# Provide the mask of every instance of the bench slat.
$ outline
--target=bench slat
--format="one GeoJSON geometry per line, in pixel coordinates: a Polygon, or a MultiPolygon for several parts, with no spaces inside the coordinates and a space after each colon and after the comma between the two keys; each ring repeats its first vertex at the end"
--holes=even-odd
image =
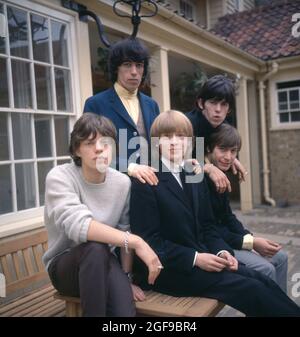
{"type": "Polygon", "coordinates": [[[30,254],[29,248],[22,250],[23,258],[24,256],[25,265],[27,272],[29,276],[33,275],[35,271],[34,270],[33,263],[32,265],[32,260],[30,254]]]}
{"type": "Polygon", "coordinates": [[[48,299],[52,300],[53,302],[52,298],[53,294],[55,291],[54,289],[50,289],[42,294],[41,295],[39,291],[35,292],[37,293],[35,297],[34,298],[30,298],[30,296],[26,296],[26,302],[22,301],[24,302],[21,305],[18,300],[14,302],[14,306],[4,312],[4,316],[23,316],[23,314],[26,314],[29,310],[29,312],[34,308],[34,304],[38,306],[43,304],[40,304],[44,302],[48,299]]]}
{"type": "Polygon", "coordinates": [[[203,317],[212,316],[222,309],[224,305],[216,300],[212,299],[205,298],[199,297],[174,297],[150,291],[149,290],[146,294],[146,301],[136,302],[136,307],[138,313],[151,316],[174,317],[178,316],[183,317],[203,317]]]}
{"type": "Polygon", "coordinates": [[[38,250],[38,245],[34,245],[36,246],[33,246],[33,250],[35,261],[39,271],[43,271],[45,268],[42,262],[42,255],[39,249],[38,250]]]}
{"type": "Polygon", "coordinates": [[[34,291],[28,294],[14,300],[0,307],[0,315],[4,314],[3,313],[8,311],[16,307],[16,306],[20,306],[29,301],[33,300],[46,293],[49,293],[50,291],[54,291],[54,289],[52,285],[48,285],[43,287],[39,290],[37,291],[34,291]]]}
{"type": "Polygon", "coordinates": [[[0,256],[4,256],[18,251],[24,249],[40,244],[44,242],[47,242],[47,231],[43,230],[36,233],[28,235],[29,234],[20,235],[16,238],[7,239],[7,240],[1,242],[0,251],[0,256]]]}
{"type": "Polygon", "coordinates": [[[36,303],[25,310],[13,316],[16,317],[28,317],[39,316],[39,313],[46,310],[50,307],[56,304],[58,300],[54,300],[52,295],[48,296],[48,297],[37,303],[36,303]]]}
{"type": "MultiPolygon", "coordinates": [[[[43,310],[42,310],[37,313],[33,313],[30,317],[36,317],[34,316],[41,317],[49,317],[54,316],[56,317],[61,316],[65,316],[65,304],[64,302],[60,302],[56,301],[58,302],[52,302],[54,303],[50,306],[49,306],[43,310]]],[[[29,317],[29,316],[30,315],[26,316],[29,317]]]]}
{"type": "Polygon", "coordinates": [[[8,284],[12,282],[13,282],[13,278],[9,269],[7,261],[7,256],[1,256],[1,262],[2,270],[5,276],[6,280],[6,284],[8,284]]]}
{"type": "Polygon", "coordinates": [[[44,253],[47,251],[48,247],[48,243],[46,242],[42,243],[43,254],[44,253]]]}
{"type": "Polygon", "coordinates": [[[6,290],[7,290],[7,294],[12,293],[20,289],[24,289],[29,286],[30,286],[36,282],[38,282],[44,280],[49,280],[48,273],[45,271],[41,272],[39,272],[33,275],[25,277],[21,280],[15,281],[8,284],[6,290]]]}
{"type": "Polygon", "coordinates": [[[17,252],[16,253],[12,253],[13,264],[17,279],[18,280],[22,278],[21,269],[19,261],[19,256],[17,252]]]}

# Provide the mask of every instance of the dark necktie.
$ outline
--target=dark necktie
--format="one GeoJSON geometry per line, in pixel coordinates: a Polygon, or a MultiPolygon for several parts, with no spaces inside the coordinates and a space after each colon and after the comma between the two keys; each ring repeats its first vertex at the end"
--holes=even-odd
{"type": "Polygon", "coordinates": [[[193,209],[193,198],[192,187],[192,183],[187,183],[186,180],[187,175],[185,170],[182,167],[182,169],[180,172],[180,177],[182,185],[183,190],[186,197],[188,201],[188,202],[192,209],[193,209]]]}

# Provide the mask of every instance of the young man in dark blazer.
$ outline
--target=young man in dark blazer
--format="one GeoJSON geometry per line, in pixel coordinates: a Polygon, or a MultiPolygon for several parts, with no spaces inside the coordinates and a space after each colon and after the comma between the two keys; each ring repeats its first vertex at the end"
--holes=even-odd
{"type": "MultiPolygon", "coordinates": [[[[159,115],[154,122],[151,129],[151,136],[159,138],[160,162],[160,171],[156,173],[159,180],[158,185],[154,186],[140,183],[137,179],[133,179],[130,207],[130,221],[132,231],[140,236],[151,246],[158,256],[163,266],[161,273],[153,285],[153,289],[160,292],[176,296],[201,296],[214,298],[239,310],[249,316],[300,316],[300,309],[271,279],[257,272],[248,269],[238,263],[231,248],[220,238],[215,229],[206,179],[198,183],[187,183],[182,166],[187,147],[187,138],[193,135],[192,126],[188,119],[178,111],[168,111],[159,115]]],[[[145,269],[137,262],[136,269],[141,286],[145,288],[147,279],[145,269]]]]}
{"type": "Polygon", "coordinates": [[[150,184],[157,184],[157,178],[154,173],[154,169],[148,166],[148,144],[150,144],[150,128],[155,118],[159,113],[159,108],[156,102],[150,97],[142,93],[138,90],[141,84],[144,82],[148,72],[149,58],[149,53],[145,46],[137,39],[125,39],[114,44],[110,50],[108,64],[113,87],[110,88],[91,97],[86,100],[84,108],[84,112],[92,112],[109,118],[114,124],[117,130],[118,143],[120,144],[117,162],[118,169],[123,172],[127,172],[131,175],[138,178],[143,182],[147,182],[150,184]],[[131,139],[138,137],[141,145],[133,145],[129,146],[131,139]]]}
{"type": "MultiPolygon", "coordinates": [[[[209,178],[207,178],[213,212],[216,220],[216,228],[221,237],[227,242],[234,251],[235,257],[249,268],[259,271],[272,279],[280,286],[283,291],[287,292],[287,282],[288,260],[287,253],[283,251],[281,245],[271,240],[261,237],[257,237],[250,233],[237,218],[231,209],[229,197],[229,193],[226,191],[222,194],[217,192],[214,184],[209,178]]],[[[241,147],[241,138],[237,130],[232,126],[226,123],[219,126],[214,133],[211,134],[207,142],[206,154],[211,163],[224,172],[228,171],[239,152],[241,147]]]]}

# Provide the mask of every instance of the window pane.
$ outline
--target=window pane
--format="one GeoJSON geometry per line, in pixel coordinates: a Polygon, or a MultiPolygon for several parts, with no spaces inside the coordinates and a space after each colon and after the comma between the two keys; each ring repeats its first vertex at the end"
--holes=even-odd
{"type": "Polygon", "coordinates": [[[279,102],[287,102],[287,92],[279,92],[278,94],[278,98],[279,102]]]}
{"type": "Polygon", "coordinates": [[[55,130],[56,144],[56,148],[57,156],[61,156],[68,155],[69,132],[68,122],[68,118],[63,116],[55,116],[55,130]]]}
{"type": "Polygon", "coordinates": [[[33,157],[32,144],[32,138],[31,115],[22,113],[13,113],[12,116],[13,141],[14,145],[14,159],[30,159],[33,157]]]}
{"type": "Polygon", "coordinates": [[[43,204],[44,206],[45,194],[45,179],[47,174],[53,166],[53,162],[39,162],[38,165],[38,172],[39,190],[39,197],[41,207],[43,204]]]}
{"type": "Polygon", "coordinates": [[[280,121],[281,123],[288,122],[289,122],[289,113],[280,113],[279,117],[280,115],[280,121]]]}
{"type": "Polygon", "coordinates": [[[299,97],[299,90],[297,89],[293,90],[292,90],[289,92],[290,106],[291,109],[299,109],[299,102],[300,104],[299,97]]]}
{"type": "Polygon", "coordinates": [[[12,7],[8,6],[7,9],[8,23],[9,33],[10,49],[11,55],[25,58],[29,58],[28,51],[28,32],[27,15],[25,11],[12,7]]]}
{"type": "Polygon", "coordinates": [[[39,109],[48,110],[52,110],[52,103],[51,84],[50,67],[41,66],[39,65],[35,65],[35,72],[36,88],[37,104],[37,108],[39,109]]]}
{"type": "Polygon", "coordinates": [[[300,121],[300,111],[293,111],[295,112],[291,112],[291,121],[293,122],[300,121]]]}
{"type": "Polygon", "coordinates": [[[0,58],[0,101],[0,107],[7,107],[9,106],[8,89],[7,74],[6,59],[2,58],[0,58]]]}
{"type": "Polygon", "coordinates": [[[290,101],[299,101],[299,90],[297,89],[295,90],[291,90],[289,93],[289,97],[290,101]]]}
{"type": "Polygon", "coordinates": [[[69,88],[69,70],[55,69],[55,84],[56,88],[57,106],[57,110],[60,111],[71,111],[70,86],[69,88]]]}
{"type": "Polygon", "coordinates": [[[67,42],[66,25],[63,24],[56,21],[51,21],[52,40],[53,56],[53,60],[54,64],[66,66],[68,66],[67,42]]]}
{"type": "Polygon", "coordinates": [[[11,179],[10,166],[8,165],[1,165],[0,168],[0,214],[8,213],[13,211],[12,201],[11,184],[11,179]]]}
{"type": "Polygon", "coordinates": [[[34,119],[35,125],[35,129],[36,147],[37,157],[50,157],[52,156],[51,143],[51,135],[50,120],[50,116],[36,115],[35,115],[34,119]]]}
{"type": "Polygon", "coordinates": [[[16,164],[15,167],[16,175],[17,197],[17,206],[18,210],[21,210],[35,207],[35,187],[34,172],[34,168],[33,163],[23,163],[21,164],[16,164]]]}
{"type": "Polygon", "coordinates": [[[300,107],[300,102],[292,101],[294,102],[290,102],[290,108],[293,109],[299,109],[300,107]]]}
{"type": "MultiPolygon", "coordinates": [[[[8,140],[8,136],[7,117],[7,113],[5,112],[0,112],[0,160],[9,160],[9,155],[8,140]]],[[[2,169],[2,166],[0,166],[0,169],[2,169]]]]}
{"type": "Polygon", "coordinates": [[[279,109],[280,111],[285,110],[289,109],[288,108],[288,104],[286,103],[279,103],[279,109]]]}
{"type": "Polygon", "coordinates": [[[30,77],[30,64],[26,62],[11,60],[12,68],[13,82],[14,102],[16,108],[32,108],[31,88],[30,77]]]}
{"type": "MultiPolygon", "coordinates": [[[[5,51],[5,39],[4,37],[0,37],[0,53],[5,53],[3,54],[7,53],[5,51]]],[[[0,2],[0,13],[4,15],[4,8],[2,4],[0,2]]]]}
{"type": "Polygon", "coordinates": [[[49,37],[48,22],[47,18],[37,15],[31,14],[31,29],[33,48],[33,56],[35,60],[37,60],[45,62],[49,62],[50,57],[49,56],[49,37]]]}

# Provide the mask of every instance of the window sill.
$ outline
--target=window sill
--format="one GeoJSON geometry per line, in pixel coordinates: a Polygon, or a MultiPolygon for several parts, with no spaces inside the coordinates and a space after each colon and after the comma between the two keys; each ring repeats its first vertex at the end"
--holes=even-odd
{"type": "Polygon", "coordinates": [[[278,125],[270,128],[269,130],[272,131],[277,131],[294,130],[299,130],[300,128],[300,123],[296,123],[293,125],[278,125]]]}

